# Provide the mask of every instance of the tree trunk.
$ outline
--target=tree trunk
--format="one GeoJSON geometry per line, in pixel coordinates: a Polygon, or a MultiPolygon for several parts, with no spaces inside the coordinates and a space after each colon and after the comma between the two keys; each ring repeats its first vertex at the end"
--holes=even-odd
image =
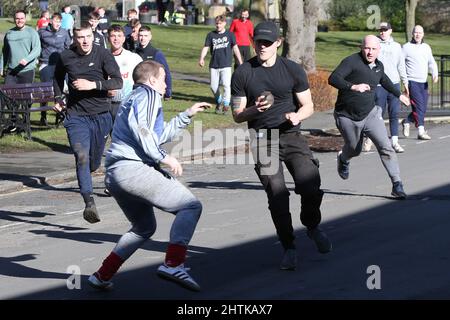
{"type": "Polygon", "coordinates": [[[282,55],[298,63],[301,63],[307,72],[312,72],[316,70],[315,57],[315,39],[318,23],[318,14],[321,0],[282,0],[281,3],[282,10],[281,25],[283,29],[283,34],[285,41],[283,47],[282,55]]]}
{"type": "Polygon", "coordinates": [[[405,26],[405,31],[406,41],[409,41],[411,38],[413,29],[415,25],[415,13],[417,5],[420,0],[405,0],[405,10],[406,14],[405,15],[406,19],[405,26]]]}

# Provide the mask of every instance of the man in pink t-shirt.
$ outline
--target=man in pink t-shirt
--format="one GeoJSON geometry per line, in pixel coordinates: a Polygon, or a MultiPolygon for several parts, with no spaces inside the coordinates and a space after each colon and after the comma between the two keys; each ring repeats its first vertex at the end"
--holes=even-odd
{"type": "MultiPolygon", "coordinates": [[[[251,57],[250,50],[250,46],[253,40],[253,32],[254,28],[252,23],[249,19],[249,9],[242,9],[239,19],[234,19],[230,27],[230,31],[235,34],[236,40],[243,62],[248,61],[251,57]]],[[[238,65],[235,59],[235,70],[238,65]]]]}

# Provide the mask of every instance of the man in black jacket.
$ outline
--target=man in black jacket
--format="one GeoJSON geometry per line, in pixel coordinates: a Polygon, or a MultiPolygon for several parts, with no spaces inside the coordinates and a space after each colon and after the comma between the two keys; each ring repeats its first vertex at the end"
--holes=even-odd
{"type": "Polygon", "coordinates": [[[372,35],[364,37],[360,53],[356,53],[344,59],[341,63],[333,72],[329,78],[329,84],[339,89],[334,115],[336,123],[345,143],[337,158],[338,173],[342,179],[349,179],[349,160],[362,152],[362,144],[364,135],[370,138],[376,146],[382,162],[390,177],[393,184],[391,195],[399,199],[405,199],[406,197],[401,180],[397,156],[389,140],[383,119],[381,107],[375,105],[375,90],[378,84],[397,97],[405,104],[409,106],[409,98],[401,93],[393,84],[384,72],[383,64],[377,58],[381,48],[379,39],[372,35]]]}
{"type": "Polygon", "coordinates": [[[75,156],[77,177],[81,195],[85,202],[84,219],[91,223],[95,223],[100,221],[92,194],[93,193],[91,173],[99,168],[107,137],[112,129],[112,118],[110,112],[110,100],[107,95],[109,90],[121,89],[123,83],[119,68],[111,52],[99,46],[93,46],[93,33],[89,22],[83,22],[79,28],[74,30],[74,46],[62,52],[56,66],[54,80],[55,103],[54,110],[60,112],[65,108],[67,112],[64,123],[70,144],[75,156]],[[68,75],[68,87],[69,91],[66,104],[62,98],[63,91],[66,74],[68,75]]]}

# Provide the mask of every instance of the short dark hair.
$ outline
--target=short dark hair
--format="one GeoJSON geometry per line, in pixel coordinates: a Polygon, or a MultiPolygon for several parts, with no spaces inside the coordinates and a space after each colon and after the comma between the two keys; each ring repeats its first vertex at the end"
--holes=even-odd
{"type": "Polygon", "coordinates": [[[129,15],[131,13],[136,13],[137,15],[137,10],[135,9],[130,9],[127,11],[127,15],[129,15]]]}
{"type": "Polygon", "coordinates": [[[146,60],[141,62],[135,67],[135,68],[133,72],[133,81],[136,83],[145,83],[151,76],[156,77],[158,77],[160,72],[161,68],[164,68],[163,65],[153,60],[146,60]]]}
{"type": "Polygon", "coordinates": [[[88,21],[81,21],[80,26],[81,27],[75,28],[73,30],[74,34],[82,30],[87,30],[87,29],[92,31],[92,27],[88,21]]]}
{"type": "Polygon", "coordinates": [[[139,29],[139,32],[144,31],[146,31],[151,32],[151,28],[148,26],[145,25],[143,26],[139,29]]]}
{"type": "Polygon", "coordinates": [[[23,10],[16,10],[14,14],[14,19],[18,12],[19,13],[23,13],[26,17],[26,12],[23,10]]]}
{"type": "Polygon", "coordinates": [[[62,18],[61,14],[56,12],[57,13],[53,13],[52,18],[52,19],[55,18],[59,18],[59,20],[62,20],[62,18]]]}
{"type": "Polygon", "coordinates": [[[224,15],[218,15],[218,17],[217,15],[215,19],[216,23],[218,21],[222,22],[226,22],[226,16],[224,15]]]}
{"type": "Polygon", "coordinates": [[[141,24],[140,20],[136,18],[132,18],[134,19],[131,19],[129,23],[131,27],[135,27],[137,25],[141,24]]]}
{"type": "Polygon", "coordinates": [[[100,17],[99,13],[94,11],[95,12],[90,12],[88,15],[89,19],[99,20],[100,18],[100,17]]]}
{"type": "Polygon", "coordinates": [[[123,32],[121,33],[125,34],[124,30],[122,26],[117,24],[115,24],[111,25],[108,29],[108,35],[109,35],[113,32],[123,32]]]}

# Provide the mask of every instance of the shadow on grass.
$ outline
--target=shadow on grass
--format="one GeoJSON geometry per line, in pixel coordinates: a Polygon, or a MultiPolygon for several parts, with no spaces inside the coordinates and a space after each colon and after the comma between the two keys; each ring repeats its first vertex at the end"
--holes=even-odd
{"type": "Polygon", "coordinates": [[[47,141],[36,137],[32,137],[33,141],[37,142],[49,148],[53,151],[68,154],[72,154],[72,151],[70,147],[63,144],[52,142],[47,141]]]}

